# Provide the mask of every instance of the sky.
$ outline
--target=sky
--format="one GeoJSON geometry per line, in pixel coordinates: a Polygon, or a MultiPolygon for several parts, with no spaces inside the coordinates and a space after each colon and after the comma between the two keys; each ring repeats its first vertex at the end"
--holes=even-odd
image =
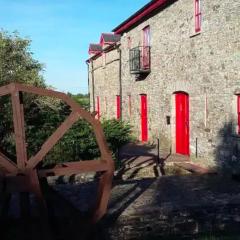
{"type": "Polygon", "coordinates": [[[0,29],[10,32],[17,30],[21,37],[25,37],[32,40],[31,49],[34,58],[45,65],[44,77],[47,83],[60,91],[75,93],[88,93],[87,74],[87,66],[85,61],[88,59],[88,51],[89,43],[98,43],[102,32],[109,32],[136,11],[151,0],[54,0],[0,0],[0,29]]]}

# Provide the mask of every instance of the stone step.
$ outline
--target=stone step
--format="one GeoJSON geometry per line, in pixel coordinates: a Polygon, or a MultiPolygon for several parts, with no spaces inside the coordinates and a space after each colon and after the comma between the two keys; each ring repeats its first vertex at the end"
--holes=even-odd
{"type": "Polygon", "coordinates": [[[144,155],[146,156],[138,155],[140,156],[125,155],[125,157],[121,160],[123,165],[129,168],[136,167],[141,167],[148,166],[148,165],[156,163],[156,159],[157,160],[155,156],[150,156],[144,155]]]}
{"type": "Polygon", "coordinates": [[[170,163],[181,162],[190,162],[190,157],[185,155],[177,154],[171,154],[167,155],[164,159],[164,162],[170,163]]]}
{"type": "Polygon", "coordinates": [[[124,180],[135,179],[152,178],[155,178],[156,176],[155,169],[155,164],[151,164],[147,166],[126,168],[127,169],[122,169],[116,172],[115,177],[116,175],[116,179],[120,179],[124,180]]]}
{"type": "Polygon", "coordinates": [[[182,168],[193,173],[202,174],[215,174],[217,173],[216,170],[205,168],[201,166],[197,165],[193,163],[187,162],[183,162],[179,163],[174,163],[175,166],[182,168]]]}

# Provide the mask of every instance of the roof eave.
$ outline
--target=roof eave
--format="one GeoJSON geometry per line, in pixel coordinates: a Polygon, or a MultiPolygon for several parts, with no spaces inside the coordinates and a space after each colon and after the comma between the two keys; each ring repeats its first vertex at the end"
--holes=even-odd
{"type": "Polygon", "coordinates": [[[146,5],[123,22],[118,26],[112,30],[115,34],[121,34],[125,31],[132,27],[135,24],[148,15],[161,6],[168,1],[166,0],[154,0],[156,1],[152,1],[146,5]]]}
{"type": "Polygon", "coordinates": [[[115,43],[111,45],[110,45],[104,49],[103,48],[103,52],[102,50],[101,52],[94,55],[88,59],[87,58],[86,62],[91,62],[89,61],[94,60],[97,59],[100,55],[101,57],[102,53],[105,53],[110,51],[120,46],[120,45],[119,43],[115,43]]]}

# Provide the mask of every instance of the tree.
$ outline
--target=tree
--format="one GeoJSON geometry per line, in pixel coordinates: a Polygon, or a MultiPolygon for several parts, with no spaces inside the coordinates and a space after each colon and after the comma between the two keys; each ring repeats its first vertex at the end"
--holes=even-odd
{"type": "Polygon", "coordinates": [[[0,32],[0,85],[4,85],[12,82],[16,82],[34,85],[35,86],[46,87],[41,73],[43,70],[43,65],[38,62],[38,61],[33,59],[32,54],[29,49],[31,41],[27,39],[20,38],[16,32],[12,35],[5,32],[0,32]]]}
{"type": "MultiPolygon", "coordinates": [[[[17,33],[9,34],[6,32],[0,32],[0,86],[14,82],[22,83],[45,88],[46,85],[42,76],[43,69],[43,65],[33,58],[30,49],[30,40],[21,38],[17,33]]],[[[30,147],[30,154],[32,154],[32,150],[37,148],[40,143],[43,139],[42,135],[47,135],[40,126],[46,119],[46,122],[50,123],[50,128],[55,128],[61,119],[50,119],[50,112],[52,111],[58,114],[60,107],[60,101],[56,99],[51,99],[31,94],[24,94],[23,96],[26,125],[26,132],[28,144],[30,147]],[[37,140],[41,140],[36,142],[36,133],[40,136],[37,140]],[[44,132],[45,134],[40,134],[40,131],[44,132]]],[[[15,145],[13,131],[13,122],[11,108],[12,110],[10,96],[5,96],[0,98],[0,104],[1,108],[0,115],[0,143],[1,149],[6,154],[13,158],[15,157],[15,145]]]]}
{"type": "MultiPolygon", "coordinates": [[[[30,50],[30,46],[31,40],[20,38],[17,33],[11,34],[4,32],[0,32],[0,86],[13,82],[22,83],[44,88],[47,87],[42,76],[43,69],[43,65],[34,59],[30,50]]],[[[23,94],[24,112],[25,121],[26,141],[28,145],[28,159],[38,152],[42,145],[71,112],[71,109],[65,103],[58,99],[30,94],[23,94]]],[[[80,119],[64,136],[49,153],[46,157],[43,165],[52,164],[69,161],[90,159],[97,158],[100,154],[92,127],[87,122],[80,119]]],[[[0,150],[12,159],[16,159],[12,113],[11,100],[10,96],[5,96],[0,98],[0,150]]],[[[115,152],[122,145],[130,140],[130,126],[119,121],[113,120],[103,122],[103,126],[109,146],[115,152]]],[[[70,92],[69,95],[85,109],[89,109],[89,99],[88,95],[81,94],[73,95],[70,92]]]]}

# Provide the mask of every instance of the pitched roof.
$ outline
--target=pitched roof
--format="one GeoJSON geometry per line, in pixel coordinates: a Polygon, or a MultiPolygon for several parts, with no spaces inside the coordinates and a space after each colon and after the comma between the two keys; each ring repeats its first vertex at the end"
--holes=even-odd
{"type": "Polygon", "coordinates": [[[90,44],[89,47],[89,53],[100,52],[102,51],[102,46],[99,44],[90,44]]]}
{"type": "Polygon", "coordinates": [[[97,52],[87,60],[86,61],[86,62],[90,62],[90,60],[92,60],[97,59],[100,55],[101,57],[102,52],[106,52],[105,53],[113,50],[114,49],[115,49],[120,46],[116,43],[115,44],[111,44],[109,45],[100,52],[97,52]]]}
{"type": "Polygon", "coordinates": [[[168,3],[176,1],[177,0],[152,0],[131,16],[130,17],[115,28],[112,31],[116,34],[121,34],[139,22],[147,17],[156,10],[168,3]]]}
{"type": "Polygon", "coordinates": [[[100,43],[98,44],[90,44],[89,47],[88,53],[91,54],[95,54],[91,58],[86,61],[88,61],[91,59],[93,59],[101,55],[102,52],[111,51],[116,45],[120,40],[121,39],[121,35],[112,33],[103,33],[101,34],[100,43]],[[107,47],[103,46],[106,42],[108,45],[107,47]]]}
{"type": "Polygon", "coordinates": [[[115,43],[120,41],[121,35],[117,34],[109,33],[102,33],[100,40],[100,44],[101,43],[104,41],[106,43],[115,43]]]}

